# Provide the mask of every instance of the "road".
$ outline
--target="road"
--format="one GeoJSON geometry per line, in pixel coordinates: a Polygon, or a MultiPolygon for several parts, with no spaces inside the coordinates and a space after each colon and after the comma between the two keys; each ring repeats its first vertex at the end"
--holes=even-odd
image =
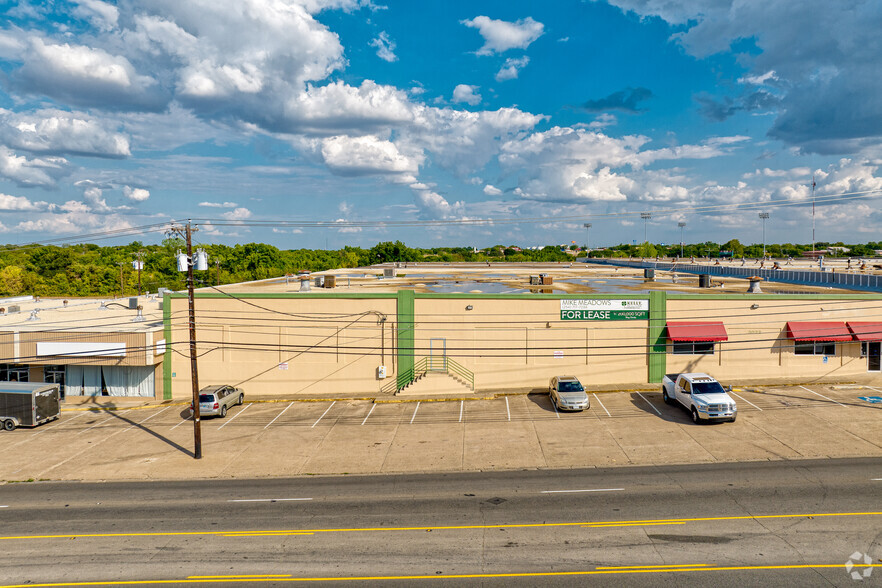
{"type": "MultiPolygon", "coordinates": [[[[869,554],[878,567],[882,553],[882,459],[860,459],[740,463],[598,469],[370,476],[351,476],[114,483],[29,483],[0,485],[0,585],[55,586],[77,582],[79,586],[160,585],[233,585],[284,586],[299,582],[326,585],[406,586],[539,586],[628,584],[638,586],[855,585],[844,565],[854,553],[869,554]]],[[[882,585],[882,569],[865,567],[862,562],[852,570],[870,576],[860,585],[882,585]]]]}

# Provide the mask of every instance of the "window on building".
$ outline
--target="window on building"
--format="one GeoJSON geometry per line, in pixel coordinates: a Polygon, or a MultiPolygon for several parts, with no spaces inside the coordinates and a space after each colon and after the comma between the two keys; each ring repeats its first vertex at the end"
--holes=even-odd
{"type": "Polygon", "coordinates": [[[813,355],[836,356],[836,346],[835,342],[812,341],[794,341],[794,353],[797,355],[813,355]]]}
{"type": "Polygon", "coordinates": [[[59,385],[59,393],[61,398],[65,398],[65,366],[53,365],[44,366],[44,381],[48,383],[55,383],[59,385]]]}
{"type": "Polygon", "coordinates": [[[715,352],[715,342],[709,341],[680,341],[672,343],[672,354],[705,355],[713,355],[715,352]]]}
{"type": "Polygon", "coordinates": [[[860,356],[863,357],[867,357],[868,353],[868,342],[861,342],[861,349],[860,356]]]}
{"type": "Polygon", "coordinates": [[[15,382],[29,382],[29,370],[28,366],[15,365],[9,364],[0,364],[0,381],[15,382]]]}

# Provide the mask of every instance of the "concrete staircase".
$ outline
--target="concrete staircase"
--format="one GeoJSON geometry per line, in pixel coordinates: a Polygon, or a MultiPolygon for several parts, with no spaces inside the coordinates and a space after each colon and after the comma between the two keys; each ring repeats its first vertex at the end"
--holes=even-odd
{"type": "Polygon", "coordinates": [[[443,372],[425,372],[417,377],[410,383],[397,392],[395,396],[426,396],[449,395],[474,395],[475,393],[470,387],[468,383],[454,374],[443,372]]]}

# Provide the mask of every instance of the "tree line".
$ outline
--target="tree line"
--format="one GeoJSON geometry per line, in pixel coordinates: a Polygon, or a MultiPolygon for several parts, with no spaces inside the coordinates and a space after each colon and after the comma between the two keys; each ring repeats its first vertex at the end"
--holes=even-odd
{"type": "MultiPolygon", "coordinates": [[[[181,239],[167,239],[160,244],[148,245],[136,241],[127,245],[102,247],[94,244],[63,246],[0,247],[0,296],[32,295],[46,297],[128,296],[138,294],[138,272],[131,262],[139,260],[143,262],[140,278],[140,292],[155,292],[161,287],[179,291],[186,287],[186,274],[177,271],[176,252],[186,249],[181,239]]],[[[298,272],[361,267],[388,262],[559,262],[572,261],[576,250],[552,244],[541,249],[521,249],[514,246],[497,245],[477,251],[470,247],[410,248],[400,241],[379,243],[369,249],[348,246],[338,250],[280,249],[262,242],[234,245],[202,245],[209,257],[209,270],[196,272],[197,286],[233,283],[277,277],[298,272]]],[[[743,246],[736,239],[723,244],[707,243],[684,245],[684,256],[702,257],[726,255],[756,257],[762,255],[762,245],[743,246]]],[[[679,256],[680,246],[644,244],[619,246],[589,252],[592,257],[636,257],[679,256]]],[[[882,243],[851,245],[816,243],[816,249],[838,246],[850,248],[841,255],[872,256],[875,250],[882,249],[882,243]]],[[[811,246],[787,244],[766,245],[767,254],[778,257],[799,256],[811,246]]]]}

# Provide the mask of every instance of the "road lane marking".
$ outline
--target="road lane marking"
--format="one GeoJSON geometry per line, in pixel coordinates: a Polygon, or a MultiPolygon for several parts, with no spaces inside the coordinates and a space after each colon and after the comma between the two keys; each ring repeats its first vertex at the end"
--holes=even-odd
{"type": "Polygon", "coordinates": [[[564,490],[549,490],[543,491],[540,493],[573,493],[596,492],[624,491],[624,488],[609,488],[605,489],[586,489],[564,490]]]}
{"type": "Polygon", "coordinates": [[[617,570],[640,569],[669,568],[684,568],[707,567],[711,564],[666,564],[664,565],[651,565],[629,566],[598,566],[594,569],[601,570],[617,570]]]}
{"type": "Polygon", "coordinates": [[[462,399],[461,402],[459,417],[459,421],[461,424],[463,415],[464,402],[462,399]]]}
{"type": "Polygon", "coordinates": [[[511,421],[511,417],[510,412],[508,397],[507,396],[505,397],[506,409],[507,413],[508,421],[511,421]]]}
{"type": "Polygon", "coordinates": [[[8,508],[8,505],[0,505],[0,508],[8,508]]]}
{"type": "Polygon", "coordinates": [[[420,401],[418,401],[415,408],[414,412],[410,421],[410,424],[412,424],[414,420],[417,413],[418,409],[420,405],[420,401]]]}
{"type": "Polygon", "coordinates": [[[284,578],[291,577],[291,574],[271,574],[249,575],[240,574],[242,575],[201,575],[187,576],[187,579],[213,579],[254,578],[265,578],[269,579],[278,578],[284,578]]]}
{"type": "MultiPolygon", "coordinates": [[[[366,532],[388,532],[474,530],[496,529],[573,527],[613,525],[617,526],[630,525],[639,526],[659,523],[682,524],[694,522],[784,519],[801,519],[870,516],[882,516],[882,512],[849,512],[847,513],[808,513],[765,515],[748,515],[670,519],[629,520],[621,521],[590,521],[547,523],[515,523],[492,525],[424,526],[406,527],[385,527],[306,529],[282,529],[276,531],[285,531],[305,533],[343,533],[366,532]]],[[[165,532],[116,533],[13,536],[0,536],[0,541],[9,540],[92,538],[143,537],[200,536],[215,536],[246,532],[228,530],[226,531],[187,531],[165,532]]]]}
{"type": "MultiPolygon", "coordinates": [[[[596,576],[607,575],[692,573],[703,572],[759,571],[780,571],[830,569],[843,569],[843,563],[815,564],[754,565],[693,567],[689,566],[666,568],[606,569],[595,568],[591,570],[527,572],[510,572],[463,574],[440,574],[385,576],[353,576],[293,577],[289,575],[267,576],[242,576],[216,577],[189,576],[183,579],[164,580],[153,580],[68,582],[9,585],[4,588],[56,588],[76,586],[97,586],[160,585],[202,583],[209,581],[214,583],[253,582],[268,580],[276,582],[318,583],[339,582],[386,582],[409,580],[431,580],[436,582],[440,579],[450,580],[457,579],[543,578],[596,576]]],[[[882,568],[882,564],[870,564],[868,568],[882,568]]]]}
{"type": "Polygon", "coordinates": [[[250,404],[244,407],[244,408],[228,419],[227,419],[225,423],[218,428],[218,430],[222,429],[223,428],[228,424],[234,420],[239,416],[245,412],[253,404],[250,404]]]}
{"type": "Polygon", "coordinates": [[[595,392],[593,395],[597,401],[609,417],[611,417],[611,415],[604,405],[597,396],[595,392]]]}
{"type": "Polygon", "coordinates": [[[265,430],[271,425],[289,409],[294,403],[293,401],[284,409],[271,421],[264,427],[264,431],[265,430]]]}
{"type": "Polygon", "coordinates": [[[873,479],[870,481],[882,481],[882,478],[875,478],[877,479],[873,479]]]}
{"type": "Polygon", "coordinates": [[[260,532],[238,533],[231,533],[223,535],[223,537],[258,537],[267,536],[271,537],[290,536],[310,536],[315,534],[310,532],[288,531],[286,532],[260,532]]]}
{"type": "Polygon", "coordinates": [[[608,528],[631,527],[657,526],[672,525],[685,525],[685,522],[655,522],[651,523],[635,523],[613,524],[594,524],[582,525],[583,528],[608,528]]]}
{"type": "Polygon", "coordinates": [[[728,392],[731,394],[742,400],[755,408],[760,411],[762,411],[762,409],[761,408],[742,397],[738,395],[733,392],[728,392]]]}
{"type": "Polygon", "coordinates": [[[333,401],[326,411],[324,412],[312,426],[311,428],[314,428],[330,410],[335,405],[336,401],[333,401]]]}
{"type": "Polygon", "coordinates": [[[640,392],[635,392],[653,409],[660,417],[661,415],[660,411],[645,398],[640,392]]]}
{"type": "Polygon", "coordinates": [[[846,407],[847,406],[838,402],[811,390],[803,386],[799,387],[803,389],[830,402],[832,402],[840,406],[846,407]]]}
{"type": "Polygon", "coordinates": [[[362,422],[361,425],[364,425],[367,420],[376,406],[376,404],[373,404],[369,412],[362,422]]]}
{"type": "Polygon", "coordinates": [[[310,497],[306,498],[278,498],[256,499],[229,499],[228,502],[267,502],[290,501],[310,501],[313,499],[310,497]]]}

